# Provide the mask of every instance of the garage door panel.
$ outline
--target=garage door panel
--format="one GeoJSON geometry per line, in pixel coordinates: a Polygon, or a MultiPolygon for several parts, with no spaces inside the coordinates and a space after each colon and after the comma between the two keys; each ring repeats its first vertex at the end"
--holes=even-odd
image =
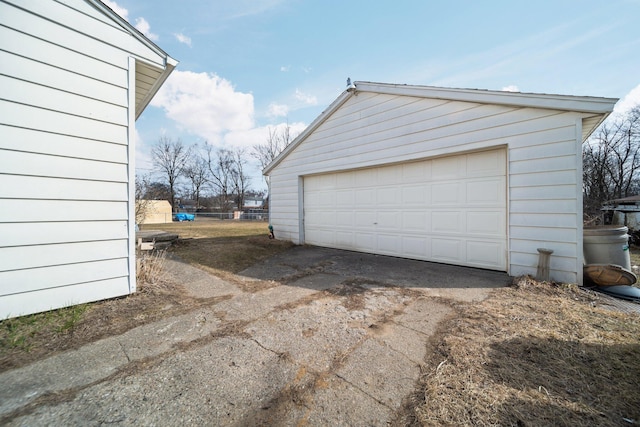
{"type": "Polygon", "coordinates": [[[376,194],[375,190],[371,189],[360,189],[356,191],[355,198],[356,204],[360,209],[371,209],[375,208],[376,204],[376,194]]]}
{"type": "Polygon", "coordinates": [[[424,259],[429,257],[429,249],[428,251],[429,239],[423,236],[419,237],[411,236],[402,236],[402,247],[403,251],[406,255],[420,259],[424,259]]]}
{"type": "Polygon", "coordinates": [[[387,230],[397,232],[401,232],[401,217],[399,211],[379,211],[377,218],[377,224],[379,229],[387,230]]]}
{"type": "Polygon", "coordinates": [[[431,251],[433,260],[454,263],[459,263],[462,258],[463,260],[463,242],[459,239],[450,239],[435,237],[431,239],[431,251]]]}
{"type": "Polygon", "coordinates": [[[505,150],[496,150],[494,151],[490,151],[475,153],[467,155],[467,178],[483,176],[504,176],[506,171],[506,154],[505,150]]]}
{"type": "Polygon", "coordinates": [[[402,205],[406,207],[407,206],[415,205],[424,206],[431,198],[429,188],[425,184],[421,185],[411,185],[402,187],[401,191],[401,195],[402,205]]]}
{"type": "Polygon", "coordinates": [[[451,157],[440,158],[432,160],[432,166],[431,170],[432,174],[431,179],[433,181],[456,179],[463,177],[466,173],[466,156],[453,156],[451,157]]]}
{"type": "Polygon", "coordinates": [[[431,192],[432,193],[431,202],[434,205],[442,205],[459,204],[463,202],[464,198],[463,189],[463,185],[458,182],[446,182],[444,183],[433,184],[431,192]]]}
{"type": "Polygon", "coordinates": [[[431,179],[431,171],[430,162],[417,162],[409,163],[402,165],[402,181],[404,184],[417,183],[423,183],[431,179]]]}
{"type": "Polygon", "coordinates": [[[504,221],[504,216],[502,212],[498,211],[492,212],[468,212],[466,224],[467,224],[466,232],[470,234],[484,234],[492,236],[498,235],[503,230],[507,227],[504,221]]]}
{"type": "Polygon", "coordinates": [[[361,233],[355,232],[355,242],[356,246],[352,249],[359,250],[365,250],[370,251],[375,253],[376,252],[367,248],[375,248],[377,245],[377,241],[376,234],[370,233],[361,233]]]}
{"type": "Polygon", "coordinates": [[[432,223],[431,228],[432,233],[442,233],[451,234],[449,233],[462,234],[464,225],[463,219],[463,213],[458,211],[441,211],[439,212],[433,212],[431,220],[432,223]]]}
{"type": "Polygon", "coordinates": [[[506,184],[504,179],[498,178],[500,179],[496,179],[467,182],[466,185],[466,200],[467,204],[502,204],[505,200],[506,184]]]}
{"type": "Polygon", "coordinates": [[[340,211],[336,212],[336,226],[339,227],[345,227],[352,228],[354,225],[354,221],[355,217],[352,211],[340,211]]]}
{"type": "Polygon", "coordinates": [[[335,192],[333,191],[323,191],[319,192],[318,204],[324,208],[325,209],[331,209],[336,207],[336,203],[335,192]]]}
{"type": "Polygon", "coordinates": [[[355,241],[354,237],[355,237],[353,232],[336,231],[335,235],[336,243],[337,247],[346,248],[354,246],[355,241]]]}
{"type": "Polygon", "coordinates": [[[501,270],[506,270],[507,201],[506,184],[506,149],[482,152],[368,169],[305,177],[304,181],[305,243],[396,256],[501,270]]]}
{"type": "Polygon", "coordinates": [[[355,176],[354,172],[346,172],[337,175],[336,180],[336,187],[339,189],[353,189],[355,182],[355,176]]]}
{"type": "Polygon", "coordinates": [[[339,209],[351,209],[353,205],[354,191],[352,190],[337,190],[336,193],[336,207],[339,209]]]}
{"type": "Polygon", "coordinates": [[[376,169],[365,169],[357,172],[355,176],[355,186],[358,188],[369,188],[373,185],[376,186],[377,182],[377,174],[376,169]]]}
{"type": "Polygon", "coordinates": [[[377,199],[378,205],[385,207],[391,206],[392,207],[397,207],[401,201],[400,198],[401,193],[398,187],[386,187],[384,188],[379,188],[377,191],[377,199]]]}
{"type": "Polygon", "coordinates": [[[470,265],[486,267],[487,266],[493,266],[497,268],[501,267],[501,260],[504,256],[505,250],[504,244],[500,242],[474,241],[466,241],[467,251],[467,258],[470,265]]]}
{"type": "Polygon", "coordinates": [[[383,167],[378,169],[377,177],[377,181],[378,185],[387,185],[400,184],[402,181],[402,169],[394,166],[390,166],[388,167],[383,167]]]}
{"type": "Polygon", "coordinates": [[[423,233],[430,230],[430,221],[425,211],[401,211],[402,222],[401,226],[403,230],[408,231],[422,232],[423,233]]]}
{"type": "Polygon", "coordinates": [[[378,249],[380,253],[388,255],[397,255],[400,251],[401,247],[400,240],[400,236],[396,235],[384,234],[378,234],[377,243],[378,241],[378,249]]]}

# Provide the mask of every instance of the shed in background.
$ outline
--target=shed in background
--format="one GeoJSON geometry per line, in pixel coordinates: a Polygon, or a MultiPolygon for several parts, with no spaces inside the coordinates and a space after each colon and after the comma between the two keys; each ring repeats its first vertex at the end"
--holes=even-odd
{"type": "Polygon", "coordinates": [[[171,223],[173,217],[171,205],[168,200],[143,200],[145,199],[136,201],[136,213],[138,224],[158,224],[171,223]]]}

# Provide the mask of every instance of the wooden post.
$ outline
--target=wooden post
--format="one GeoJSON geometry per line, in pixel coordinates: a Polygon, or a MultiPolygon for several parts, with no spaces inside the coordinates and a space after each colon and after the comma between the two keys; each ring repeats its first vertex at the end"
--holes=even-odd
{"type": "Polygon", "coordinates": [[[536,279],[539,281],[549,281],[550,277],[550,256],[553,252],[553,250],[544,248],[538,248],[537,250],[539,253],[539,260],[537,270],[536,279]]]}

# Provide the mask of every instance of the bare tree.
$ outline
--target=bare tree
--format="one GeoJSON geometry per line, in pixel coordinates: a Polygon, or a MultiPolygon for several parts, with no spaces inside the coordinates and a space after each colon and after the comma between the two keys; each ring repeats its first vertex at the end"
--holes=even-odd
{"type": "MultiPolygon", "coordinates": [[[[287,123],[286,127],[280,129],[276,128],[274,129],[269,127],[267,140],[263,143],[254,145],[252,149],[251,155],[258,160],[262,169],[266,168],[296,137],[292,135],[290,126],[287,123]]],[[[265,180],[268,186],[268,177],[265,176],[265,180]]]]}
{"type": "Polygon", "coordinates": [[[598,130],[585,143],[583,149],[583,184],[585,213],[596,216],[604,202],[637,194],[640,190],[640,106],[637,106],[622,116],[616,116],[602,124],[598,130]]]}
{"type": "Polygon", "coordinates": [[[234,163],[233,153],[229,150],[221,148],[215,151],[212,146],[207,145],[206,151],[207,159],[207,167],[209,175],[209,181],[213,188],[217,196],[219,203],[219,207],[221,211],[229,211],[232,206],[234,182],[233,183],[234,163]]]}
{"type": "Polygon", "coordinates": [[[189,180],[190,186],[190,196],[194,201],[197,209],[200,205],[200,200],[202,192],[206,184],[209,180],[209,172],[207,159],[200,148],[197,146],[191,150],[190,156],[184,169],[184,176],[189,180]]]}
{"type": "Polygon", "coordinates": [[[190,155],[190,148],[184,145],[180,139],[175,140],[166,136],[161,136],[157,145],[152,148],[152,157],[156,171],[165,177],[169,186],[170,194],[170,202],[173,210],[176,210],[175,198],[176,192],[176,184],[178,179],[183,173],[190,155]]]}
{"type": "Polygon", "coordinates": [[[242,148],[238,148],[232,151],[233,166],[232,179],[236,201],[239,210],[241,210],[244,205],[245,197],[249,187],[250,179],[245,170],[247,165],[246,150],[242,148]]]}
{"type": "Polygon", "coordinates": [[[135,180],[135,221],[137,225],[143,223],[148,212],[149,200],[145,197],[147,192],[150,185],[150,181],[148,176],[144,175],[136,175],[135,180]]]}

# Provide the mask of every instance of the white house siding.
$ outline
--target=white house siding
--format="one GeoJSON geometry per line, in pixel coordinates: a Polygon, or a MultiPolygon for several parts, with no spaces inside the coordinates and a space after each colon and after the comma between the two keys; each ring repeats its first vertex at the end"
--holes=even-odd
{"type": "Polygon", "coordinates": [[[594,115],[566,111],[393,95],[363,91],[351,96],[270,170],[271,220],[277,237],[299,243],[304,243],[301,218],[300,176],[398,163],[502,146],[507,146],[508,218],[508,273],[512,275],[535,274],[538,261],[537,247],[545,247],[555,250],[551,260],[551,275],[556,281],[581,282],[582,255],[581,226],[582,204],[579,178],[581,174],[580,145],[582,140],[582,119],[594,115]]]}
{"type": "Polygon", "coordinates": [[[130,276],[131,236],[132,226],[129,222],[131,181],[134,175],[129,142],[133,117],[130,92],[130,57],[164,68],[164,59],[91,4],[80,0],[51,1],[21,0],[17,1],[0,1],[0,168],[0,318],[30,313],[127,294],[135,289],[135,274],[130,276]]]}

